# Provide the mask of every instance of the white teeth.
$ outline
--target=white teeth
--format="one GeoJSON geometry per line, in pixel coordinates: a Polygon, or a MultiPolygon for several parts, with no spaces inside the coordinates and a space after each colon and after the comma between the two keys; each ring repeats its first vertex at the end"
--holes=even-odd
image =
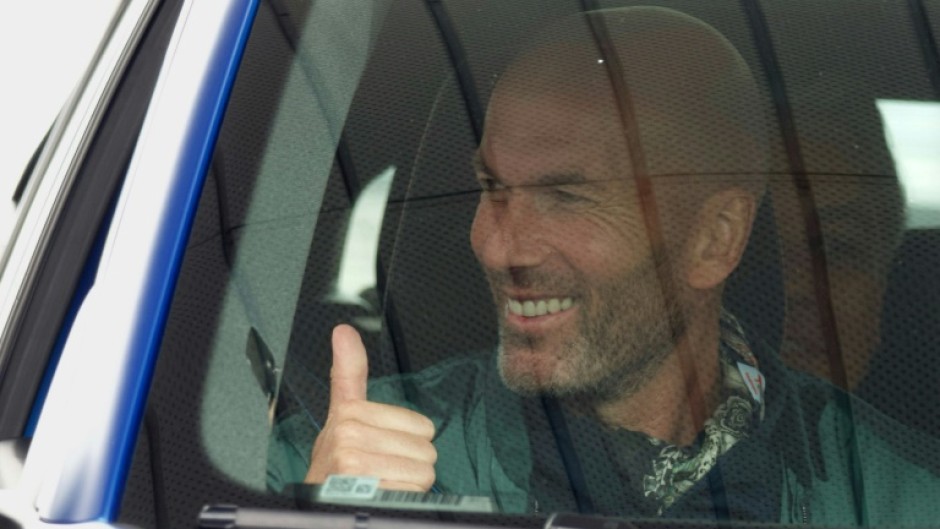
{"type": "Polygon", "coordinates": [[[543,316],[547,314],[554,314],[571,308],[573,304],[573,298],[556,298],[544,299],[536,301],[532,300],[520,301],[513,299],[509,299],[506,306],[508,312],[515,315],[530,317],[543,316]]]}
{"type": "Polygon", "coordinates": [[[523,302],[523,315],[527,317],[532,317],[536,315],[536,307],[534,302],[530,300],[523,302]]]}

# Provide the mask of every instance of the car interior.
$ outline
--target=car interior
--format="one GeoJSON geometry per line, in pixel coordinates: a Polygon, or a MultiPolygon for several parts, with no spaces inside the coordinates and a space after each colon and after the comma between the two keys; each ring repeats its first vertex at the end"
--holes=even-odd
{"type": "MultiPolygon", "coordinates": [[[[726,305],[749,331],[776,349],[786,350],[788,329],[812,328],[828,349],[795,348],[784,361],[853,392],[879,412],[925,435],[939,437],[940,342],[935,329],[940,317],[940,225],[911,225],[902,186],[876,101],[940,101],[940,79],[926,67],[938,52],[923,36],[940,31],[940,2],[925,2],[927,18],[918,18],[902,0],[849,2],[725,0],[581,1],[414,0],[389,2],[269,0],[261,2],[233,90],[188,242],[118,522],[144,527],[189,527],[207,503],[296,509],[296,500],[266,490],[271,424],[290,414],[303,414],[315,430],[325,419],[329,396],[330,332],[337,323],[353,323],[364,336],[372,378],[414,372],[456,355],[492,351],[498,330],[489,291],[467,236],[480,193],[471,162],[481,134],[488,97],[503,70],[531,34],[550,20],[580,11],[632,5],[656,5],[681,11],[711,24],[736,47],[755,75],[767,116],[769,192],[761,206],[746,255],[725,289],[726,305]],[[797,304],[786,283],[803,272],[810,292],[797,304]],[[873,318],[842,316],[840,311],[860,311],[874,302],[873,318]],[[874,338],[855,339],[877,328],[874,338]],[[827,199],[843,207],[826,209],[827,199]],[[848,281],[855,274],[871,280],[848,281]]],[[[902,446],[903,432],[884,432],[902,446]]]]}

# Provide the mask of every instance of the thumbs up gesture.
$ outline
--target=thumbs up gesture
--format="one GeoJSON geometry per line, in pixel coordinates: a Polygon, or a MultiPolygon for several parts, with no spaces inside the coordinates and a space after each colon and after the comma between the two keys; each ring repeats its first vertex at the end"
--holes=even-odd
{"type": "Polygon", "coordinates": [[[306,483],[323,483],[330,474],[362,475],[380,477],[380,488],[413,491],[428,491],[435,481],[434,464],[438,456],[432,441],[435,432],[433,424],[426,416],[404,408],[385,404],[369,402],[367,398],[368,360],[365,348],[357,331],[348,325],[339,325],[334,329],[332,337],[333,363],[331,374],[331,393],[328,417],[312,449],[311,464],[305,479],[306,483]]]}

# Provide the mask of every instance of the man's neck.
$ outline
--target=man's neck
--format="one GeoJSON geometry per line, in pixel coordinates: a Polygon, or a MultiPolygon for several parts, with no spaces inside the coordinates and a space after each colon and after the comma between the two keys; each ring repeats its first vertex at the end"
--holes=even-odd
{"type": "Polygon", "coordinates": [[[595,410],[601,420],[608,426],[642,432],[652,437],[680,446],[690,445],[704,427],[704,423],[713,413],[718,404],[720,384],[719,347],[720,332],[718,323],[716,319],[704,325],[689,325],[687,331],[650,381],[633,394],[620,399],[597,404],[595,410]]]}

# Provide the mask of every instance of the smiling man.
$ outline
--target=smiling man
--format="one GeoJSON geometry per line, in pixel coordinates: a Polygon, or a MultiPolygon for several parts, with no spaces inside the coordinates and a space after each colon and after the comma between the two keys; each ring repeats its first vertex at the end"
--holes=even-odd
{"type": "Polygon", "coordinates": [[[742,255],[761,193],[760,111],[748,69],[726,41],[702,23],[670,11],[652,10],[609,12],[554,28],[569,39],[540,46],[520,58],[501,79],[490,104],[485,133],[474,164],[483,190],[471,233],[471,245],[488,278],[500,315],[499,369],[505,383],[519,393],[588,397],[610,424],[635,427],[659,438],[689,443],[701,428],[703,418],[688,414],[710,408],[719,371],[717,360],[721,286],[742,255]],[[635,79],[618,94],[610,79],[657,64],[668,72],[635,79]],[[711,153],[729,149],[729,139],[749,151],[735,167],[716,161],[711,153]],[[695,55],[679,55],[650,36],[677,37],[698,49],[695,55]],[[594,32],[618,34],[609,57],[589,38],[594,32]],[[655,135],[673,135],[670,142],[685,143],[686,152],[669,152],[655,135]],[[662,404],[654,408],[635,404],[651,399],[662,404]],[[681,129],[669,123],[681,120],[690,124],[681,129]],[[701,130],[694,123],[708,123],[710,131],[701,130]]]}
{"type": "Polygon", "coordinates": [[[270,486],[280,490],[286,483],[322,483],[332,474],[355,474],[381,478],[381,487],[491,496],[509,513],[570,511],[675,518],[847,524],[917,519],[924,494],[911,493],[936,484],[930,472],[916,467],[851,420],[869,412],[857,407],[842,392],[786,369],[758,339],[746,333],[721,302],[727,277],[739,266],[765,187],[764,113],[748,65],[714,28],[678,12],[646,7],[601,11],[561,20],[537,38],[500,79],[489,102],[485,131],[474,161],[482,191],[469,239],[490,286],[500,324],[496,357],[458,358],[402,378],[368,381],[367,356],[358,335],[347,325],[334,330],[329,417],[315,440],[279,423],[273,444],[270,486]],[[908,499],[886,505],[864,494],[892,489],[908,499]]]}

